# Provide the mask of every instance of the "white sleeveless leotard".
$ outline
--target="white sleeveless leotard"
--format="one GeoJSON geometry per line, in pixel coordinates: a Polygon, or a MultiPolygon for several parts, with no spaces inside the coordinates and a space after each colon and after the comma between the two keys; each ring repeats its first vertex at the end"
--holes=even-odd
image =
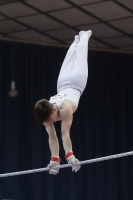
{"type": "Polygon", "coordinates": [[[56,104],[58,108],[59,111],[60,109],[60,107],[63,101],[65,100],[69,100],[75,102],[77,105],[78,106],[79,101],[81,94],[81,92],[79,90],[71,88],[65,88],[67,89],[62,89],[57,95],[50,97],[50,98],[49,102],[53,104],[56,103],[56,104]]]}

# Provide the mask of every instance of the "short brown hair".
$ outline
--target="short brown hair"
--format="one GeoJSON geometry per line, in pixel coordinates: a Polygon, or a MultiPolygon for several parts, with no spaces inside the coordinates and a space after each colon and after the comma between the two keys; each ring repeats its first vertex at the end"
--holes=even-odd
{"type": "Polygon", "coordinates": [[[53,112],[53,104],[52,104],[48,101],[46,99],[42,99],[38,101],[34,106],[34,112],[37,119],[40,123],[42,123],[48,120],[48,119],[53,112]]]}

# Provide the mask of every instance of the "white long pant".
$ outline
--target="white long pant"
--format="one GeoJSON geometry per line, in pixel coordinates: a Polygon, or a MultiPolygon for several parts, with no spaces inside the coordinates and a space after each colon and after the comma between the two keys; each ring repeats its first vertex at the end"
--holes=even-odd
{"type": "Polygon", "coordinates": [[[92,34],[88,34],[88,32],[83,32],[81,36],[80,34],[80,39],[79,41],[75,40],[74,41],[71,45],[67,53],[61,68],[58,79],[57,84],[57,92],[59,93],[62,89],[69,88],[73,88],[78,90],[82,93],[84,90],[87,82],[88,74],[88,60],[87,62],[88,54],[88,41],[91,35],[92,34]]]}

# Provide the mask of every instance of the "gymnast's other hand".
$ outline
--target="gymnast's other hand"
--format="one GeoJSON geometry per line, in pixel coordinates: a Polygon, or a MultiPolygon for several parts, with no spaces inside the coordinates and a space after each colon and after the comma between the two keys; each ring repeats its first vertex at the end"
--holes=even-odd
{"type": "Polygon", "coordinates": [[[50,164],[47,165],[47,167],[49,170],[49,174],[57,175],[59,172],[59,170],[51,169],[52,167],[60,165],[60,163],[55,161],[50,161],[50,164]]]}
{"type": "Polygon", "coordinates": [[[69,164],[73,164],[72,169],[72,173],[73,171],[77,172],[81,167],[80,165],[76,165],[78,164],[76,163],[80,161],[74,157],[76,156],[72,155],[68,157],[67,160],[69,164]]]}

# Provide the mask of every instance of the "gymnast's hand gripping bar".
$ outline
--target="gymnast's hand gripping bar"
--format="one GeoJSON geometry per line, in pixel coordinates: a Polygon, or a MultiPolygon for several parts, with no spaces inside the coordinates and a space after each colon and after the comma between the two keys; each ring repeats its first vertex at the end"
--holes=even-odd
{"type": "MultiPolygon", "coordinates": [[[[122,157],[133,155],[133,151],[129,152],[113,155],[107,156],[93,159],[82,161],[81,161],[75,164],[80,165],[87,164],[97,162],[108,160],[122,157]]],[[[0,174],[0,178],[5,177],[20,175],[34,173],[46,171],[48,171],[48,170],[47,166],[46,168],[42,168],[30,170],[16,172],[10,173],[0,174]]],[[[63,168],[72,167],[72,164],[65,164],[63,165],[59,165],[51,168],[54,169],[59,169],[63,168]]]]}

